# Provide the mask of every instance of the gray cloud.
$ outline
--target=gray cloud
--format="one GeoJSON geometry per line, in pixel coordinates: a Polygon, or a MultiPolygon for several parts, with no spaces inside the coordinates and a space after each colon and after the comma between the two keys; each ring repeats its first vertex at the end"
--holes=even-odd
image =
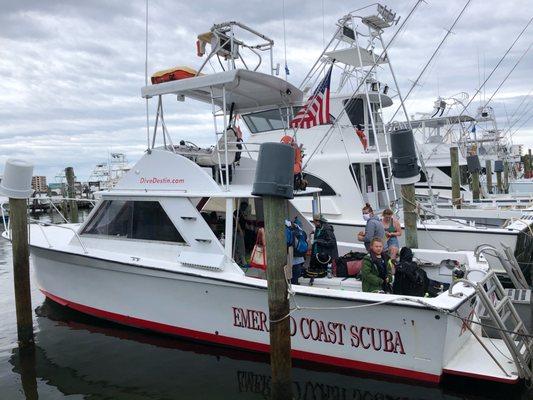
{"type": "MultiPolygon", "coordinates": [[[[144,2],[91,0],[83,2],[18,0],[1,2],[0,34],[0,165],[10,156],[28,158],[34,162],[36,171],[52,177],[67,165],[74,165],[78,176],[86,178],[95,164],[106,159],[108,151],[123,151],[132,162],[140,157],[146,145],[144,103],[140,96],[140,88],[144,83],[144,2]]],[[[489,72],[531,16],[529,1],[500,2],[492,0],[473,2],[407,104],[409,112],[430,111],[436,96],[447,97],[463,91],[472,95],[481,77],[489,72]]],[[[228,0],[187,2],[166,0],[150,0],[149,73],[175,65],[199,66],[201,61],[195,54],[196,34],[208,30],[213,23],[228,20],[239,20],[275,39],[275,62],[284,63],[282,1],[257,1],[237,2],[228,0]]],[[[291,73],[289,80],[298,84],[333,32],[335,21],[345,13],[360,6],[360,2],[342,2],[330,0],[298,1],[285,0],[287,60],[291,73]]],[[[433,1],[421,6],[389,52],[404,94],[466,1],[451,0],[445,2],[433,1]]],[[[209,107],[192,102],[174,103],[169,100],[167,104],[167,123],[175,141],[182,138],[210,145],[213,139],[209,107]]],[[[506,127],[509,123],[505,117],[513,113],[523,97],[533,88],[533,54],[528,54],[492,103],[497,113],[499,126],[506,127]]],[[[533,38],[531,26],[485,89],[488,97],[533,38]]],[[[514,135],[517,141],[533,146],[533,119],[514,135]]],[[[405,18],[415,1],[385,1],[405,18]]],[[[532,108],[526,109],[521,121],[526,121],[533,113],[532,108]]],[[[385,33],[385,41],[392,36],[393,31],[385,33]]],[[[390,77],[384,70],[383,77],[390,82],[390,77]]]]}

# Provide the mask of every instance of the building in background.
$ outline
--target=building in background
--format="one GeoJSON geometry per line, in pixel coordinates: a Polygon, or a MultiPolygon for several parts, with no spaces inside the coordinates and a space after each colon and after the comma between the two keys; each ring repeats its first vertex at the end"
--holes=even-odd
{"type": "Polygon", "coordinates": [[[32,179],[32,189],[39,193],[47,193],[47,189],[48,189],[46,180],[46,176],[33,176],[32,179]]]}

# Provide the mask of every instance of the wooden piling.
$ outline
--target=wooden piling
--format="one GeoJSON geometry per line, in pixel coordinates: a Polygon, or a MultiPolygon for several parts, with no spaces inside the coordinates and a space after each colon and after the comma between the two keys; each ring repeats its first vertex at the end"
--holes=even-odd
{"type": "Polygon", "coordinates": [[[9,208],[12,247],[13,255],[13,263],[14,283],[18,341],[20,346],[32,345],[34,339],[33,332],[32,311],[30,287],[29,260],[28,230],[27,211],[27,200],[10,198],[9,201],[9,208]]]}
{"type": "Polygon", "coordinates": [[[472,186],[473,200],[475,201],[479,201],[480,197],[480,190],[479,175],[479,171],[474,171],[476,172],[472,172],[471,177],[472,175],[472,186]]]}
{"type": "Polygon", "coordinates": [[[451,172],[452,184],[452,205],[458,208],[461,208],[461,197],[460,186],[461,182],[460,181],[459,156],[458,147],[450,147],[451,172]]]}
{"type": "Polygon", "coordinates": [[[287,263],[287,248],[285,236],[285,227],[284,222],[287,217],[287,199],[271,196],[263,196],[267,266],[268,298],[270,322],[270,359],[272,374],[272,388],[271,399],[275,400],[282,399],[292,399],[291,368],[291,343],[289,311],[288,289],[283,266],[287,263]]]}
{"type": "Polygon", "coordinates": [[[497,183],[497,187],[498,193],[503,193],[502,175],[503,174],[499,171],[496,172],[497,183]]]}
{"type": "Polygon", "coordinates": [[[531,149],[530,149],[526,152],[528,152],[528,157],[527,162],[529,166],[529,176],[526,176],[526,178],[530,178],[533,177],[533,158],[531,158],[531,149]]]}
{"type": "Polygon", "coordinates": [[[67,195],[70,200],[68,201],[69,205],[70,223],[78,223],[78,209],[77,202],[74,200],[75,196],[75,177],[73,167],[66,167],[65,172],[67,183],[67,195]]]}
{"type": "Polygon", "coordinates": [[[417,216],[416,207],[415,188],[414,184],[409,184],[407,185],[401,185],[401,193],[403,201],[404,224],[405,228],[405,234],[406,246],[410,248],[418,248],[417,227],[417,216]]]}
{"type": "Polygon", "coordinates": [[[507,160],[505,160],[504,163],[504,178],[503,187],[504,193],[508,193],[509,191],[509,164],[507,160]]]}
{"type": "Polygon", "coordinates": [[[486,162],[486,177],[487,193],[491,194],[493,193],[492,182],[492,165],[491,160],[487,159],[486,162]]]}

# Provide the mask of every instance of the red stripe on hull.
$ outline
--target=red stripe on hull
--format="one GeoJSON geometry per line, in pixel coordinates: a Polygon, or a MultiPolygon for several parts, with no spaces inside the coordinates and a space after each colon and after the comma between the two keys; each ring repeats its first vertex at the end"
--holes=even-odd
{"type": "MultiPolygon", "coordinates": [[[[55,302],[83,313],[133,327],[179,336],[187,337],[197,340],[225,345],[250,350],[269,353],[270,345],[225,336],[182,328],[174,326],[123,315],[94,308],[66,300],[45,291],[41,290],[46,297],[55,302]]],[[[397,376],[404,378],[433,383],[437,383],[441,380],[441,375],[436,375],[383,365],[357,361],[319,354],[298,350],[292,350],[290,355],[294,358],[325,364],[333,365],[339,367],[386,375],[397,376]]]]}

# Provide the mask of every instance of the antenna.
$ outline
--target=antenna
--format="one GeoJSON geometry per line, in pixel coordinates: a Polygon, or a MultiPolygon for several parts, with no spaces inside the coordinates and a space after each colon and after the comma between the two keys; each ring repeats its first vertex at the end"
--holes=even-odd
{"type": "MultiPolygon", "coordinates": [[[[149,85],[148,84],[148,0],[146,0],[146,14],[145,37],[145,86],[149,85]]],[[[149,100],[150,99],[146,98],[146,122],[147,144],[147,151],[150,152],[150,136],[149,113],[149,100]]]]}

